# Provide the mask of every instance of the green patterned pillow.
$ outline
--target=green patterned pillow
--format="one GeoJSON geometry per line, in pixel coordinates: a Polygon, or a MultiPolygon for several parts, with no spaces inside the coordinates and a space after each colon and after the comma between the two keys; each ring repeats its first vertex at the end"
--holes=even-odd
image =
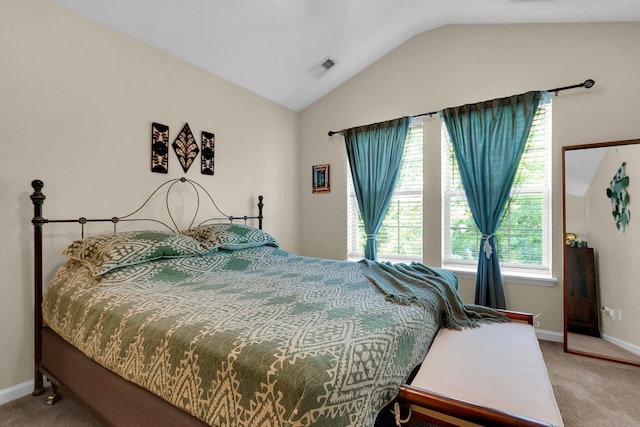
{"type": "Polygon", "coordinates": [[[142,263],[153,259],[198,256],[207,251],[199,242],[187,236],[167,231],[160,231],[146,230],[114,233],[99,235],[77,240],[67,247],[63,252],[64,256],[82,262],[89,267],[94,276],[99,276],[115,268],[142,263]]]}
{"type": "Polygon", "coordinates": [[[244,225],[226,224],[211,224],[189,229],[182,233],[193,238],[209,249],[222,249],[231,250],[248,248],[266,245],[279,247],[279,243],[269,234],[259,229],[244,225]]]}

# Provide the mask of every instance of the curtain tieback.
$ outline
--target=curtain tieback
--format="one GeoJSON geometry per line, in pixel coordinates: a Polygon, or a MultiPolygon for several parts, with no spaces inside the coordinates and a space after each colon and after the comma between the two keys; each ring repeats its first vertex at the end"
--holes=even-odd
{"type": "Polygon", "coordinates": [[[487,235],[483,234],[482,237],[484,240],[484,245],[483,249],[486,257],[488,259],[490,259],[492,254],[492,249],[490,244],[489,241],[490,238],[494,237],[494,234],[487,235]]]}
{"type": "Polygon", "coordinates": [[[376,240],[377,238],[377,234],[368,234],[366,235],[367,239],[368,240],[376,240]]]}

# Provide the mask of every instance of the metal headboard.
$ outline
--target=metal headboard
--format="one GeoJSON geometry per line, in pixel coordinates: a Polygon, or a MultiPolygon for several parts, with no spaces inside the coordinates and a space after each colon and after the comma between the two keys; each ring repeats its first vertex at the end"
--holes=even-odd
{"type": "Polygon", "coordinates": [[[257,220],[259,229],[263,228],[263,196],[258,196],[258,216],[233,216],[225,214],[220,210],[210,194],[202,185],[184,177],[166,181],[156,188],[143,203],[140,207],[128,214],[120,217],[90,219],[85,217],[74,219],[47,219],[42,216],[42,209],[46,196],[41,192],[45,184],[40,180],[33,180],[31,184],[34,190],[30,197],[34,207],[34,215],[31,221],[34,227],[34,381],[33,396],[43,394],[45,390],[43,378],[43,370],[40,366],[42,351],[42,338],[41,331],[43,324],[41,307],[43,298],[43,251],[42,230],[43,224],[54,223],[79,223],[81,227],[81,234],[84,238],[84,225],[91,222],[113,222],[113,231],[116,232],[118,223],[136,221],[150,221],[161,225],[177,233],[181,232],[180,228],[175,221],[169,201],[169,196],[175,185],[182,184],[190,185],[196,197],[196,209],[186,229],[193,227],[200,209],[200,201],[201,195],[206,196],[221,216],[209,218],[195,225],[201,225],[211,222],[227,220],[231,222],[242,220],[246,223],[250,220],[257,220]],[[143,208],[149,204],[153,197],[165,188],[165,205],[171,224],[152,218],[140,218],[136,216],[143,208]]]}
{"type": "Polygon", "coordinates": [[[42,217],[42,205],[46,197],[42,192],[44,184],[41,180],[31,181],[34,192],[30,197],[34,205],[34,213],[33,224],[60,223],[79,223],[81,227],[81,234],[84,238],[84,225],[90,222],[113,222],[113,231],[116,232],[118,223],[123,222],[149,221],[159,224],[170,230],[178,233],[182,231],[176,222],[169,202],[169,198],[174,186],[181,183],[190,185],[196,198],[196,208],[186,228],[193,227],[199,212],[201,195],[206,197],[221,216],[208,218],[196,224],[197,226],[212,222],[228,220],[230,223],[241,219],[245,224],[250,220],[258,220],[258,228],[262,230],[263,222],[263,196],[258,196],[258,216],[234,216],[225,214],[217,205],[211,195],[202,185],[195,181],[183,177],[168,180],[157,187],[139,207],[130,213],[122,216],[115,216],[111,218],[95,218],[91,219],[84,217],[73,219],[61,219],[51,220],[42,217]],[[169,224],[155,218],[135,217],[139,212],[150,203],[153,197],[165,188],[165,207],[171,223],[169,224]]]}

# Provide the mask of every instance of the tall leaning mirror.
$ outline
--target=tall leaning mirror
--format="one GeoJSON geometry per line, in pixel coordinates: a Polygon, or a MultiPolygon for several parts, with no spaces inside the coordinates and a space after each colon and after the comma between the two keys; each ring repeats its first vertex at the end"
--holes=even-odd
{"type": "Polygon", "coordinates": [[[564,255],[564,344],[566,352],[640,366],[640,139],[563,147],[563,218],[565,238],[564,255]]]}

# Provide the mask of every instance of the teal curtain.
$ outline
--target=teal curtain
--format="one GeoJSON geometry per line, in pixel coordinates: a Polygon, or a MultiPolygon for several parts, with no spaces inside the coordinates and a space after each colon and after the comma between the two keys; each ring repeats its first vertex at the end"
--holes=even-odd
{"type": "Polygon", "coordinates": [[[411,117],[404,117],[396,120],[348,129],[342,132],[345,139],[347,153],[356,196],[367,237],[364,254],[365,259],[377,260],[377,235],[390,203],[394,190],[401,164],[405,141],[411,117]]]}
{"type": "Polygon", "coordinates": [[[542,97],[547,96],[546,92],[528,92],[528,93],[481,103],[446,109],[440,113],[445,123],[451,139],[468,203],[476,225],[482,234],[480,245],[475,294],[475,304],[504,309],[506,305],[502,279],[496,247],[495,233],[502,217],[534,117],[542,97]]]}

